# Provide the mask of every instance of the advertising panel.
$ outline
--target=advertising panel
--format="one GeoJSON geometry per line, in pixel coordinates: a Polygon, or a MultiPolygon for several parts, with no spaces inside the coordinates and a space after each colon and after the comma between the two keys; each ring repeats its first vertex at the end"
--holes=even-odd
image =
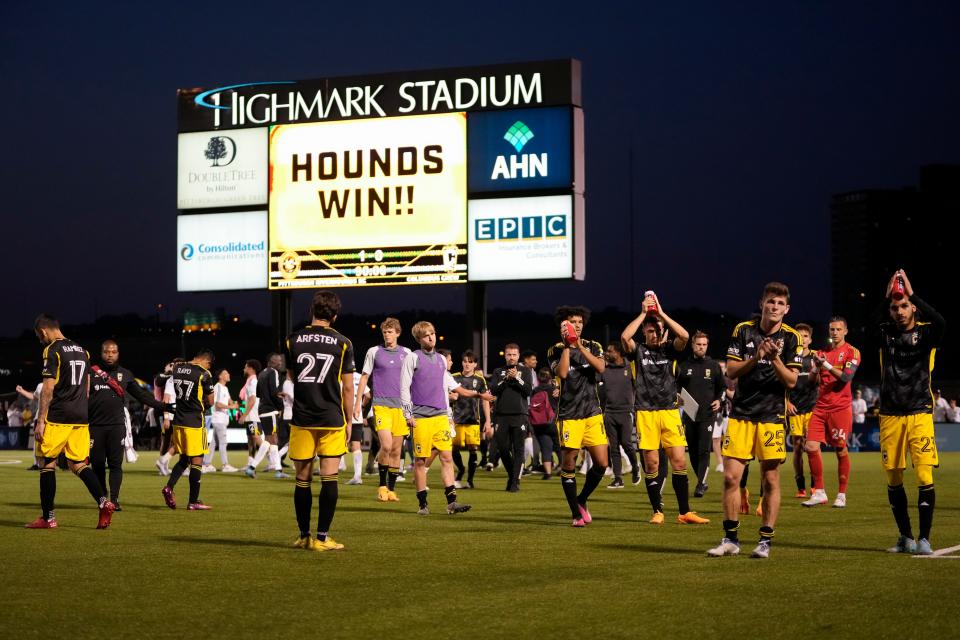
{"type": "Polygon", "coordinates": [[[468,258],[470,281],[521,280],[574,277],[574,228],[573,195],[469,200],[469,231],[468,258]]]}
{"type": "Polygon", "coordinates": [[[265,289],[267,284],[267,211],[251,211],[247,212],[229,212],[181,215],[177,219],[178,254],[177,259],[177,291],[209,291],[220,290],[265,289]]]}
{"type": "Polygon", "coordinates": [[[270,233],[270,288],[466,282],[466,250],[466,119],[463,113],[448,114],[274,126],[270,131],[269,229],[270,233]]]}
{"type": "Polygon", "coordinates": [[[227,132],[213,131],[178,134],[178,209],[185,209],[261,205],[267,205],[267,127],[251,129],[240,129],[227,132]]]}
{"type": "Polygon", "coordinates": [[[560,188],[570,189],[572,185],[572,107],[562,107],[474,113],[468,114],[468,146],[470,155],[468,189],[470,193],[560,188]]]}

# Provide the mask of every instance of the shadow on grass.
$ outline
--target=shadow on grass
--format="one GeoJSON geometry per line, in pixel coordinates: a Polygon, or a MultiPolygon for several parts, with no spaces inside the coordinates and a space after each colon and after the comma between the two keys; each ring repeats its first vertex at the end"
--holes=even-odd
{"type": "Polygon", "coordinates": [[[886,548],[876,547],[847,546],[833,543],[829,546],[809,544],[779,540],[774,544],[774,548],[779,547],[787,548],[804,549],[820,551],[847,551],[860,552],[874,554],[888,554],[886,548]]]}
{"type": "MultiPolygon", "coordinates": [[[[86,505],[70,504],[56,504],[55,509],[57,511],[72,510],[96,510],[95,504],[91,503],[86,505]]],[[[39,501],[35,502],[12,502],[4,503],[6,506],[28,508],[32,508],[36,509],[40,507],[39,501]]]]}
{"type": "Polygon", "coordinates": [[[290,545],[260,540],[243,540],[232,538],[222,538],[191,536],[161,536],[160,539],[164,541],[191,544],[219,546],[248,547],[288,549],[293,547],[290,545]]]}
{"type": "Polygon", "coordinates": [[[646,552],[660,554],[664,553],[681,555],[700,554],[704,554],[706,549],[698,547],[696,548],[690,547],[684,548],[657,546],[659,545],[648,545],[632,543],[602,543],[595,546],[600,548],[621,551],[646,552]]]}

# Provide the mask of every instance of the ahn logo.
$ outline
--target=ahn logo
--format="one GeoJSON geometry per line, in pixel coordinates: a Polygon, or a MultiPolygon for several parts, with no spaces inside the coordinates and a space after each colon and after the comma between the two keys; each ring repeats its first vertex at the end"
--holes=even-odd
{"type": "Polygon", "coordinates": [[[204,152],[204,157],[211,161],[211,167],[219,167],[226,166],[232,163],[236,157],[237,151],[237,147],[235,142],[232,138],[225,136],[215,136],[210,138],[204,152]]]}
{"type": "Polygon", "coordinates": [[[504,134],[503,139],[516,150],[517,154],[508,156],[500,155],[496,157],[490,178],[492,181],[522,179],[548,176],[548,153],[530,154],[521,154],[522,150],[535,136],[532,130],[523,122],[518,119],[504,134]]]}
{"type": "Polygon", "coordinates": [[[512,240],[532,240],[541,239],[548,240],[564,238],[567,234],[567,215],[552,214],[548,215],[495,218],[479,218],[474,221],[474,229],[476,240],[482,242],[512,240]]]}

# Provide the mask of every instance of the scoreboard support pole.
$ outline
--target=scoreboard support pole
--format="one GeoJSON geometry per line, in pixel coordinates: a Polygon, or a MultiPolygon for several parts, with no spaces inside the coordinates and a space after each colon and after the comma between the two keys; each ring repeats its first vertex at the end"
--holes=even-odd
{"type": "Polygon", "coordinates": [[[467,313],[468,331],[467,342],[478,358],[480,369],[486,374],[490,373],[487,369],[488,339],[487,312],[487,284],[482,282],[467,283],[467,313]]]}
{"type": "Polygon", "coordinates": [[[292,292],[285,290],[274,290],[270,292],[271,298],[271,306],[272,328],[273,332],[272,341],[274,350],[279,353],[283,353],[284,349],[284,342],[292,329],[292,292]]]}

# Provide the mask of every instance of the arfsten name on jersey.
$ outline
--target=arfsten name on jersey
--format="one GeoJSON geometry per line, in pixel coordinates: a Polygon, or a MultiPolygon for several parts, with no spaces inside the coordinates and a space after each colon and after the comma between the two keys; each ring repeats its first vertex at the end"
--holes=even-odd
{"type": "Polygon", "coordinates": [[[296,343],[319,342],[327,344],[336,345],[339,343],[338,339],[333,336],[316,333],[310,334],[299,334],[296,339],[296,343]]]}

